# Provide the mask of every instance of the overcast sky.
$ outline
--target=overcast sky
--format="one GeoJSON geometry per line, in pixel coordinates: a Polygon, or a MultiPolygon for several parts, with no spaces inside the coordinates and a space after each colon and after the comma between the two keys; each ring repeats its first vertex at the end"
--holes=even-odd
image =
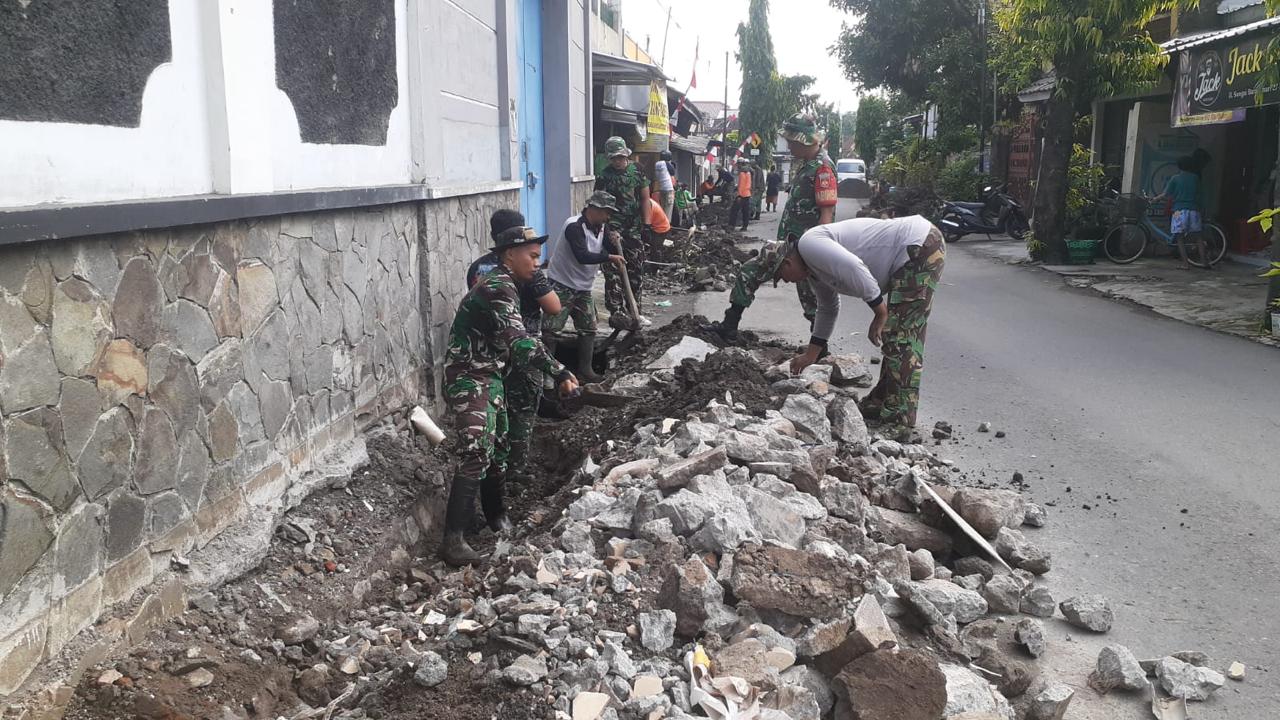
{"type": "MultiPolygon", "coordinates": [[[[689,94],[695,100],[722,100],[725,83],[725,52],[729,51],[729,104],[736,108],[742,73],[734,58],[737,48],[736,28],[747,16],[749,0],[622,0],[623,26],[642,48],[648,36],[648,50],[655,59],[660,59],[663,51],[663,33],[669,8],[672,17],[663,68],[677,89],[685,91],[690,78],[696,47],[700,47],[697,75],[698,87],[689,94]]],[[[856,108],[858,94],[829,50],[840,34],[841,25],[849,16],[831,7],[827,0],[774,0],[770,5],[770,25],[779,72],[790,75],[807,74],[817,78],[814,88],[825,102],[838,103],[844,111],[856,108]]]]}

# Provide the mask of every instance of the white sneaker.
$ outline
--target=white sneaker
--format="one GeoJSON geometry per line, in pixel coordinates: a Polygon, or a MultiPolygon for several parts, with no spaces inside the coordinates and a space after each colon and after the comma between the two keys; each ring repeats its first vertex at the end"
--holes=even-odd
{"type": "Polygon", "coordinates": [[[653,324],[651,320],[645,316],[640,316],[639,319],[640,325],[643,327],[649,327],[653,324]]]}

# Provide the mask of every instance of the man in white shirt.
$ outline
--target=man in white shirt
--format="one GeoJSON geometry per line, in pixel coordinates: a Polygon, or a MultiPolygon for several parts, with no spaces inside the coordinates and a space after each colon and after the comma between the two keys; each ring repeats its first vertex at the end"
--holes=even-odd
{"type": "Polygon", "coordinates": [[[654,179],[651,190],[651,194],[656,200],[668,218],[672,218],[674,200],[675,184],[674,178],[675,170],[670,151],[663,151],[654,165],[654,179]]]}
{"type": "Polygon", "coordinates": [[[861,218],[814,227],[789,246],[774,276],[791,283],[808,279],[819,302],[809,347],[792,361],[790,370],[797,374],[817,360],[832,334],[839,314],[841,295],[855,297],[867,303],[875,315],[868,330],[868,339],[883,350],[880,381],[863,402],[863,414],[883,422],[897,435],[909,437],[916,421],[926,328],[932,301],[945,261],[946,248],[943,235],[930,221],[918,215],[888,220],[861,218]]]}

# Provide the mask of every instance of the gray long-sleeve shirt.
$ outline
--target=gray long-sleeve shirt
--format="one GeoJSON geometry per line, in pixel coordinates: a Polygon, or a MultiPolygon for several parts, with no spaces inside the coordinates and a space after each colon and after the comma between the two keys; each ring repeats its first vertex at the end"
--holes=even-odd
{"type": "Polygon", "coordinates": [[[799,253],[809,271],[811,284],[818,301],[813,337],[824,342],[831,337],[839,312],[841,295],[858,297],[873,307],[881,302],[883,293],[887,290],[890,277],[909,260],[908,247],[922,245],[933,227],[930,221],[918,215],[888,220],[860,218],[815,227],[806,232],[798,242],[799,253]]]}

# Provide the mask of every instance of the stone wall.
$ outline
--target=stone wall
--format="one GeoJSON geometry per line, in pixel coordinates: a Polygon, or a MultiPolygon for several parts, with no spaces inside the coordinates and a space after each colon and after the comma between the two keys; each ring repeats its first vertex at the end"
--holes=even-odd
{"type": "MultiPolygon", "coordinates": [[[[0,698],[11,695],[40,661],[57,655],[75,635],[148,584],[153,590],[129,616],[135,624],[182,608],[182,584],[172,580],[171,563],[198,556],[232,524],[276,514],[303,474],[316,472],[363,424],[418,393],[426,351],[423,316],[436,342],[459,293],[472,239],[487,237],[488,208],[472,198],[448,201],[318,213],[19,246],[0,253],[0,698]],[[419,277],[430,278],[434,301],[420,305],[419,277]]],[[[234,550],[212,560],[230,563],[240,559],[234,550]]],[[[141,625],[116,628],[131,637],[141,625]]]]}
{"type": "MultiPolygon", "coordinates": [[[[573,183],[571,192],[572,212],[580,212],[585,206],[590,196],[594,191],[595,181],[594,179],[573,183]]],[[[559,228],[551,228],[554,233],[559,228]]]]}

